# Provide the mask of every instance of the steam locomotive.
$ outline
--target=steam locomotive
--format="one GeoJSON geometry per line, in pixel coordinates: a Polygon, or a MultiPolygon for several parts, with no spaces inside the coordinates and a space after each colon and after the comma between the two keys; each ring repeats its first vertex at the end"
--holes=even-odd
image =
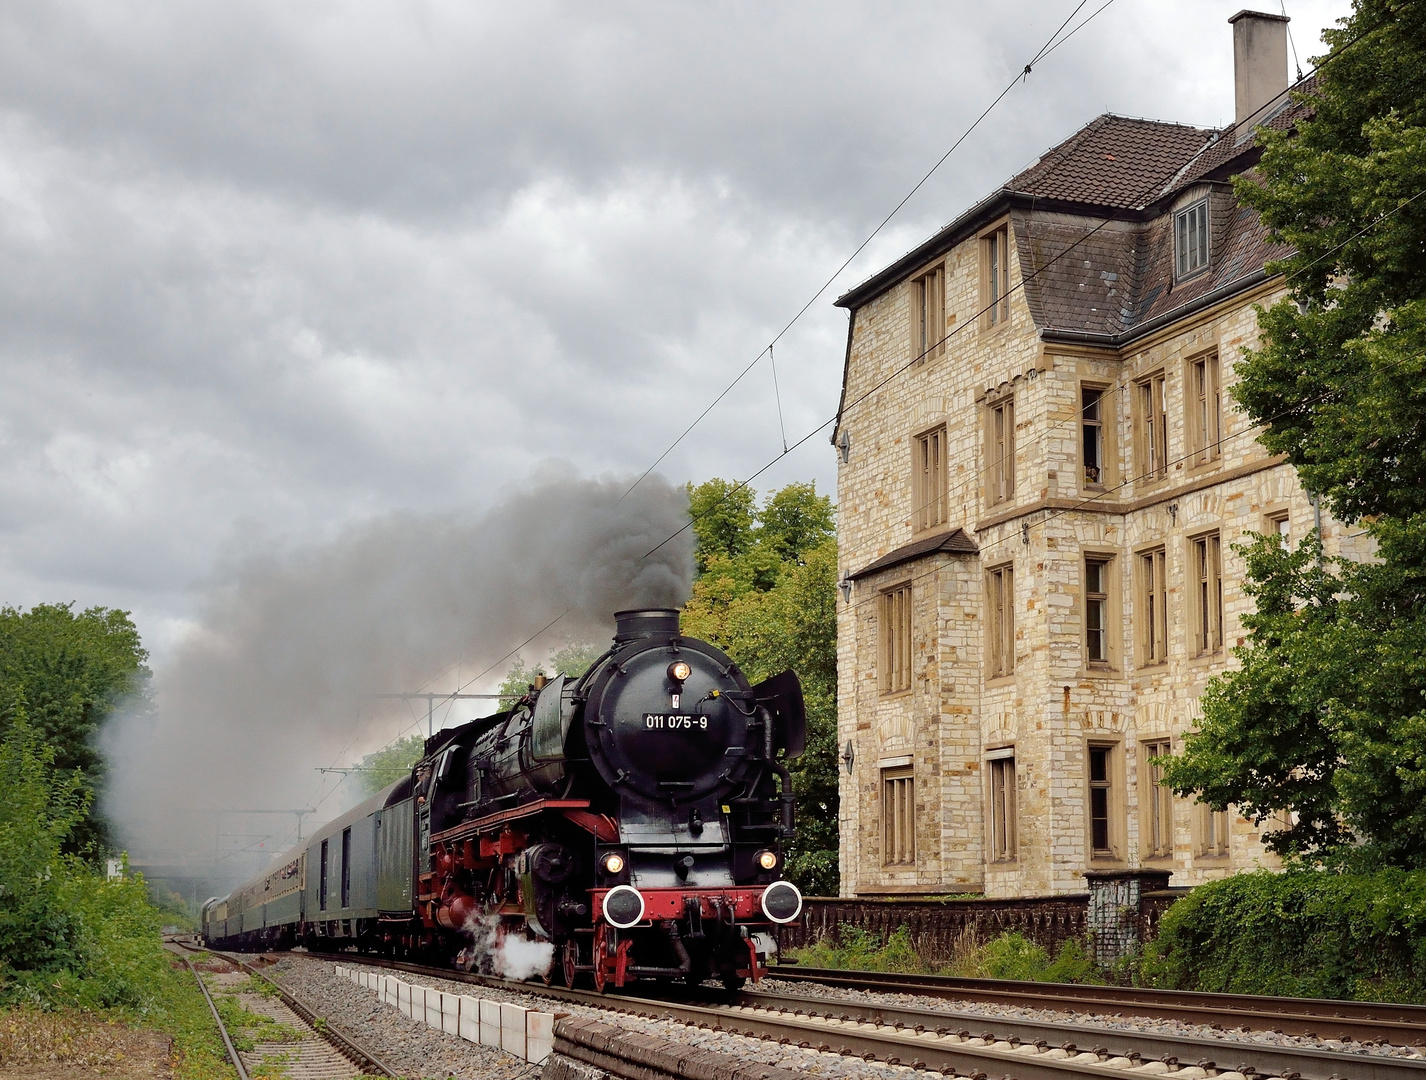
{"type": "Polygon", "coordinates": [[[799,679],[789,670],[753,686],[727,656],[709,643],[681,635],[677,610],[619,611],[613,645],[579,678],[538,679],[512,709],[433,735],[410,774],[327,825],[264,874],[202,908],[202,933],[213,947],[243,950],[305,946],[318,952],[345,949],[450,959],[463,968],[573,983],[590,979],[599,990],[646,978],[700,982],[715,977],[731,988],[761,977],[776,946],[773,928],[799,917],[803,897],[782,875],[785,843],[794,836],[794,802],[786,763],[805,749],[805,715],[799,679]]]}

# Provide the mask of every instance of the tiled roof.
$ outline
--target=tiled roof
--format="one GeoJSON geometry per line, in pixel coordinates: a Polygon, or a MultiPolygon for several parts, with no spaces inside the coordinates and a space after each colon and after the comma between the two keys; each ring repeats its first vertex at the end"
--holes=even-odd
{"type": "MultiPolygon", "coordinates": [[[[1025,240],[1021,241],[1022,268],[1044,267],[1055,255],[1081,240],[1087,251],[1075,250],[1074,267],[1114,276],[1094,279],[1112,284],[1102,288],[1076,274],[1068,284],[1073,296],[1048,298],[1051,281],[1043,281],[1040,298],[1026,294],[1039,325],[1119,334],[1128,326],[1161,313],[1168,292],[1178,291],[1176,303],[1187,295],[1182,286],[1173,291],[1161,272],[1163,242],[1172,238],[1158,235],[1158,221],[1178,192],[1203,181],[1221,182],[1255,164],[1260,152],[1252,135],[1240,138],[1234,127],[1219,130],[1105,114],[1090,122],[915,249],[844,294],[836,303],[855,308],[904,280],[907,275],[969,237],[1008,208],[1018,212],[1020,223],[1029,220],[1042,257],[1026,262],[1025,240]],[[1055,310],[1066,303],[1073,315],[1055,310]],[[1087,301],[1098,287],[1098,302],[1087,301]]],[[[1268,249],[1255,220],[1241,224],[1249,233],[1224,235],[1225,253],[1237,271],[1281,254],[1268,249]]],[[[1287,130],[1311,110],[1287,99],[1262,125],[1287,130]]],[[[1210,290],[1224,283],[1215,254],[1215,272],[1195,279],[1192,288],[1210,290]]],[[[1293,89],[1309,92],[1316,83],[1310,77],[1293,89]]],[[[1052,287],[1067,284],[1057,278],[1052,287]]]]}
{"type": "Polygon", "coordinates": [[[1006,189],[1045,198],[1119,209],[1141,209],[1160,199],[1170,181],[1219,137],[1217,130],[1105,114],[1095,119],[1005,184],[1006,189]]]}
{"type": "Polygon", "coordinates": [[[885,555],[858,571],[848,575],[848,580],[854,581],[872,574],[930,554],[942,552],[954,554],[978,554],[979,548],[961,527],[948,532],[934,535],[900,547],[885,555]]]}

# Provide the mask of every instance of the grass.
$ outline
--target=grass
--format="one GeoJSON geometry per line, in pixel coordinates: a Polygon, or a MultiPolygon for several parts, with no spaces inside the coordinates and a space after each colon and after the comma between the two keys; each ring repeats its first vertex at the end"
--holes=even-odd
{"type": "Polygon", "coordinates": [[[1005,933],[985,943],[978,942],[973,930],[967,927],[953,945],[949,961],[937,964],[928,963],[914,947],[908,927],[902,926],[885,938],[855,926],[842,924],[835,940],[827,938],[789,953],[801,965],[838,969],[911,974],[932,974],[962,977],[1086,983],[1103,983],[1107,981],[1095,965],[1084,944],[1073,938],[1065,941],[1053,959],[1045,949],[1016,932],[1005,933]]]}

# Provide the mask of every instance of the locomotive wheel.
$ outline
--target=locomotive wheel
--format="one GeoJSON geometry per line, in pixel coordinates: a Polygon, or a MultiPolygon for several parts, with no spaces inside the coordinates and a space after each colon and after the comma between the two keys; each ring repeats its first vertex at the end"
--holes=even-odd
{"type": "Polygon", "coordinates": [[[596,930],[593,945],[593,977],[596,991],[602,994],[610,984],[609,969],[618,949],[618,932],[602,922],[596,930]]]}
{"type": "Polygon", "coordinates": [[[725,989],[731,992],[735,992],[741,990],[747,982],[746,977],[740,975],[730,974],[723,974],[720,978],[725,989]]]}
{"type": "Polygon", "coordinates": [[[560,971],[564,987],[574,988],[577,975],[578,953],[578,947],[576,939],[572,937],[565,942],[562,952],[560,971]]]}

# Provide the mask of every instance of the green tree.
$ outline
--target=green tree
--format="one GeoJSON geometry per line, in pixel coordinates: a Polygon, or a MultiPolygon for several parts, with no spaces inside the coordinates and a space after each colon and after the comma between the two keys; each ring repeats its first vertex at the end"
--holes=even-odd
{"type": "Polygon", "coordinates": [[[1264,537],[1245,551],[1257,613],[1244,620],[1251,636],[1235,653],[1242,668],[1212,681],[1203,699],[1204,721],[1181,758],[1168,763],[1166,778],[1182,794],[1198,791],[1216,808],[1235,802],[1258,819],[1281,810],[1296,811],[1299,821],[1269,836],[1281,852],[1341,852],[1350,836],[1367,842],[1352,855],[1408,867],[1426,867],[1426,432],[1426,95],[1426,7],[1393,0],[1357,0],[1351,16],[1326,34],[1333,53],[1306,99],[1314,111],[1293,134],[1262,132],[1265,149],[1257,171],[1236,183],[1239,199],[1259,212],[1275,237],[1295,250],[1273,268],[1286,273],[1290,295],[1260,315],[1263,347],[1245,351],[1234,396],[1262,431],[1260,441],[1295,466],[1303,482],[1344,522],[1357,523],[1376,542],[1376,557],[1362,564],[1323,556],[1316,534],[1288,553],[1264,537]]]}
{"type": "Polygon", "coordinates": [[[715,478],[697,486],[689,485],[690,508],[696,540],[696,567],[699,575],[705,572],[711,559],[718,557],[735,559],[744,553],[752,539],[756,512],[756,494],[750,487],[715,478]]]}
{"type": "MultiPolygon", "coordinates": [[[[694,527],[700,552],[708,552],[683,615],[684,631],[723,647],[754,682],[786,669],[795,670],[802,683],[808,715],[807,751],[789,765],[798,802],[798,838],[789,849],[788,876],[809,894],[835,895],[838,889],[838,806],[836,707],[836,608],[837,554],[832,503],[810,484],[792,484],[770,495],[759,511],[753,493],[746,489],[752,508],[739,535],[729,536],[726,517],[708,525],[695,516],[694,527]],[[714,539],[705,546],[705,534],[714,539]]],[[[732,485],[715,479],[690,490],[691,505],[707,504],[732,485]]]]}
{"type": "MultiPolygon", "coordinates": [[[[76,615],[69,604],[38,604],[27,612],[11,607],[0,609],[0,735],[24,712],[34,732],[53,750],[53,768],[79,777],[83,791],[92,801],[103,783],[105,764],[99,746],[99,732],[117,705],[128,697],[141,704],[148,684],[147,653],[127,612],[95,607],[76,615]]],[[[91,814],[69,831],[66,842],[70,850],[101,850],[108,845],[109,831],[103,818],[91,814]]]]}
{"type": "Polygon", "coordinates": [[[366,794],[374,794],[408,774],[424,752],[424,738],[419,735],[411,735],[394,741],[381,749],[362,758],[358,766],[360,782],[366,794]]]}
{"type": "Polygon", "coordinates": [[[537,675],[552,677],[558,672],[572,679],[580,677],[604,650],[600,646],[584,643],[571,643],[554,653],[548,663],[527,664],[523,657],[518,655],[497,690],[501,694],[499,710],[510,710],[529,689],[537,675]]]}
{"type": "Polygon", "coordinates": [[[13,706],[0,746],[0,868],[0,969],[41,970],[66,963],[75,933],[72,918],[63,904],[64,883],[73,858],[62,851],[67,839],[84,818],[90,802],[80,772],[54,769],[55,750],[29,723],[22,705],[13,706]]]}

